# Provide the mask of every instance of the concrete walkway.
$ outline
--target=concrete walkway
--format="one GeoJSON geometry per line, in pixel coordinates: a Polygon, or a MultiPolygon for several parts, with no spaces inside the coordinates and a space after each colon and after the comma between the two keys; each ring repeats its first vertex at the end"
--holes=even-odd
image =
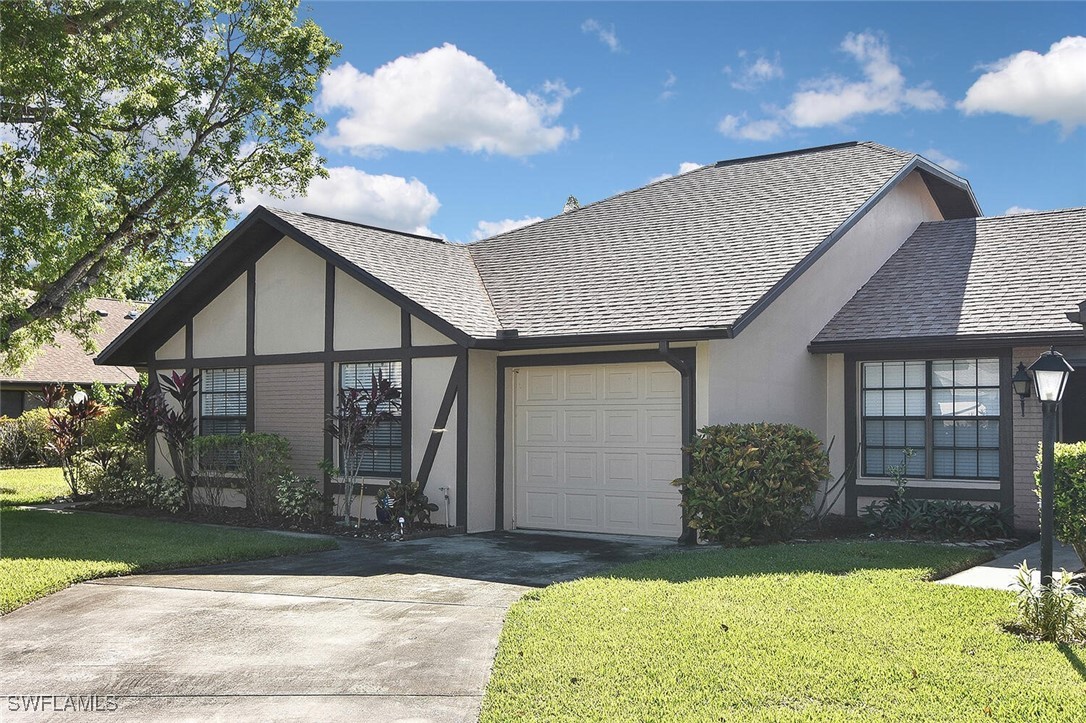
{"type": "Polygon", "coordinates": [[[98,580],[74,586],[0,617],[0,691],[4,704],[3,720],[72,720],[71,711],[48,715],[13,712],[8,696],[114,696],[116,710],[105,716],[111,721],[183,720],[476,721],[504,618],[509,606],[531,588],[598,572],[612,565],[676,549],[671,540],[518,533],[493,533],[396,543],[344,542],[339,550],[265,560],[98,580]]]}
{"type": "MultiPolygon", "coordinates": [[[[1012,588],[1017,577],[1019,567],[1024,560],[1034,570],[1033,579],[1035,585],[1039,584],[1040,550],[1040,540],[978,566],[960,572],[938,581],[941,584],[1005,590],[1012,588]]],[[[1055,541],[1054,545],[1053,558],[1053,568],[1055,572],[1064,569],[1073,572],[1082,569],[1083,564],[1072,547],[1055,541]]]]}

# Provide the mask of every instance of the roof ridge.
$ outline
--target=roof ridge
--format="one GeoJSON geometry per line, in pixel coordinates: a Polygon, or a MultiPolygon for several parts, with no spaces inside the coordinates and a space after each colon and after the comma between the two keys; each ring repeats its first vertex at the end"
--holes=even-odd
{"type": "Polygon", "coordinates": [[[96,297],[98,296],[88,298],[88,303],[95,300],[100,301],[105,301],[129,304],[134,304],[149,305],[153,302],[128,299],[124,299],[112,297],[96,297]]]}
{"type": "Polygon", "coordinates": [[[738,158],[721,160],[712,165],[717,168],[746,163],[807,154],[858,146],[867,142],[847,141],[834,144],[830,144],[805,148],[738,158]]]}
{"type": "Polygon", "coordinates": [[[308,212],[265,206],[267,210],[273,213],[286,213],[304,216],[329,222],[374,230],[412,238],[440,243],[453,246],[459,246],[463,244],[455,244],[442,238],[398,230],[330,216],[308,212]]]}

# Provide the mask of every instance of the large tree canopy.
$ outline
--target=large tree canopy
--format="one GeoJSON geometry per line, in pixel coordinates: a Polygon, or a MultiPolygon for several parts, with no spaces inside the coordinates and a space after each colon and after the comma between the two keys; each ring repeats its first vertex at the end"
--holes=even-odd
{"type": "Polygon", "coordinates": [[[304,192],[310,179],[324,171],[311,139],[324,125],[309,109],[319,78],[339,49],[313,21],[298,22],[296,0],[5,0],[0,11],[0,308],[0,365],[17,366],[62,328],[85,338],[93,321],[80,312],[90,296],[159,292],[176,278],[179,261],[200,255],[220,236],[247,188],[280,194],[304,192]]]}

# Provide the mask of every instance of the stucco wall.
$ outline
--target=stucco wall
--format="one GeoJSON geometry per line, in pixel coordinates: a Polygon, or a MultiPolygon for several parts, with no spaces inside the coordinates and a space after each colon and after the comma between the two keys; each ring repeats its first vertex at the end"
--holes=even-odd
{"type": "Polygon", "coordinates": [[[391,348],[400,346],[401,308],[337,268],[335,284],[335,317],[334,348],[338,350],[391,348]]]}
{"type": "MultiPolygon", "coordinates": [[[[412,360],[412,453],[413,477],[417,475],[433,430],[439,407],[455,365],[455,357],[438,357],[434,358],[420,358],[412,360]]],[[[445,502],[440,488],[447,487],[449,495],[449,518],[454,525],[464,522],[456,520],[456,404],[454,403],[443,433],[426,487],[426,495],[442,508],[431,516],[434,522],[445,522],[445,502]]]]}
{"type": "Polygon", "coordinates": [[[496,390],[497,356],[496,352],[470,351],[469,358],[468,436],[468,496],[469,502],[467,527],[469,532],[492,530],[495,526],[496,405],[496,390]]]}
{"type": "Polygon", "coordinates": [[[299,476],[320,478],[321,474],[317,466],[324,456],[324,423],[323,364],[256,366],[255,373],[253,422],[255,432],[273,433],[283,436],[291,443],[293,468],[299,476]]]}
{"type": "Polygon", "coordinates": [[[247,275],[243,274],[193,317],[193,357],[237,356],[246,354],[246,297],[247,275]]]}
{"type": "Polygon", "coordinates": [[[427,324],[416,317],[412,316],[411,321],[411,341],[413,346],[430,346],[445,345],[454,343],[451,339],[427,324]]]}
{"type": "Polygon", "coordinates": [[[255,336],[255,350],[257,354],[266,354],[316,351],[324,349],[325,261],[289,238],[283,238],[256,263],[255,336]]]}
{"type": "Polygon", "coordinates": [[[155,358],[160,360],[163,359],[183,359],[185,355],[186,339],[186,328],[182,327],[156,351],[155,358]]]}

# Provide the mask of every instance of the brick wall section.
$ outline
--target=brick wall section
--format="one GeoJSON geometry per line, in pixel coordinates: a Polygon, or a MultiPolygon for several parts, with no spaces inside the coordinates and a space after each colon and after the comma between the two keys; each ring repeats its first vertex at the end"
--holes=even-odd
{"type": "MultiPolygon", "coordinates": [[[[1024,417],[1018,397],[1014,395],[1013,423],[1014,473],[1014,523],[1017,530],[1036,534],[1039,523],[1038,499],[1035,492],[1034,474],[1037,467],[1036,457],[1042,436],[1042,413],[1041,406],[1035,395],[1026,400],[1024,417]]],[[[1021,360],[1028,368],[1047,347],[1020,347],[1013,350],[1012,366],[1015,370],[1021,360]]]]}
{"type": "Polygon", "coordinates": [[[317,465],[323,457],[323,365],[319,364],[255,366],[254,411],[254,427],[256,432],[276,433],[287,438],[291,442],[293,467],[300,476],[321,478],[317,465]]]}

